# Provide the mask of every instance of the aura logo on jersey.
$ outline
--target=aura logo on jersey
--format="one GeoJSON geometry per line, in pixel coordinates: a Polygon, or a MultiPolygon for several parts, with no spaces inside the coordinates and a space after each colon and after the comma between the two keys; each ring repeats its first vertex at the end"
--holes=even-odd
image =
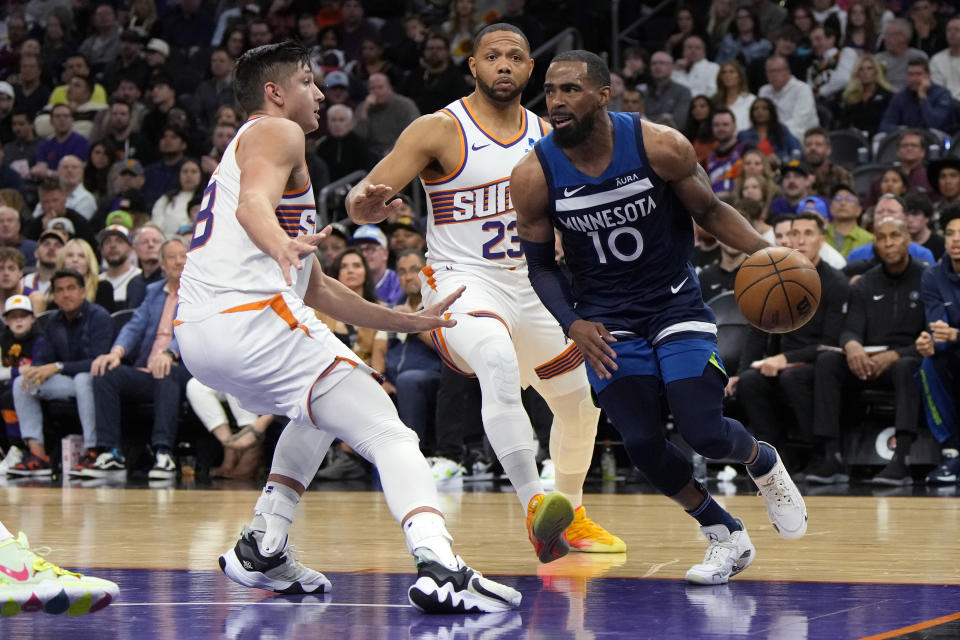
{"type": "Polygon", "coordinates": [[[510,197],[509,177],[492,182],[465,189],[460,189],[430,193],[435,225],[467,222],[471,220],[486,219],[514,211],[510,197]]]}

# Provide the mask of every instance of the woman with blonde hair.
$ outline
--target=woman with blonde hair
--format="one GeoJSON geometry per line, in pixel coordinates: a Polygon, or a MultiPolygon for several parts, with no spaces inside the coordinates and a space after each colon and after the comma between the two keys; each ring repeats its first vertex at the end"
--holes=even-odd
{"type": "Polygon", "coordinates": [[[712,0],[708,13],[708,18],[706,28],[710,46],[715,49],[728,33],[731,24],[734,18],[734,10],[735,4],[734,0],[712,0]]]}
{"type": "Polygon", "coordinates": [[[459,65],[473,54],[472,48],[473,36],[482,23],[475,0],[453,0],[450,4],[450,19],[442,24],[442,29],[450,39],[451,45],[451,55],[455,65],[459,65]]]}
{"type": "Polygon", "coordinates": [[[711,99],[716,109],[727,108],[734,114],[737,132],[749,129],[751,125],[750,118],[750,107],[757,98],[747,90],[747,81],[744,69],[738,62],[730,60],[721,64],[717,76],[717,92],[711,99]]]}
{"type": "Polygon", "coordinates": [[[851,127],[872,132],[877,130],[892,97],[891,88],[886,78],[884,67],[872,54],[865,53],[856,62],[851,73],[851,78],[842,96],[839,123],[840,128],[851,127]]]}
{"type": "MultiPolygon", "coordinates": [[[[90,302],[94,302],[112,313],[115,309],[112,285],[108,282],[99,280],[99,268],[96,256],[91,246],[83,239],[76,238],[67,242],[57,255],[56,266],[57,270],[70,269],[78,272],[83,276],[85,285],[85,297],[90,302]]],[[[47,306],[55,308],[55,304],[52,300],[52,288],[47,306]]]]}

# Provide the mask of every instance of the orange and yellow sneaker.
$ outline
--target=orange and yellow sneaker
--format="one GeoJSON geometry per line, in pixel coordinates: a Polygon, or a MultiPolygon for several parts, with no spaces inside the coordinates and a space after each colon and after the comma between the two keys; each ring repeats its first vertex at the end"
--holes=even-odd
{"type": "Polygon", "coordinates": [[[625,541],[610,533],[585,515],[585,507],[581,505],[575,509],[573,522],[566,529],[566,538],[572,548],[577,551],[589,553],[622,553],[626,551],[625,541]]]}
{"type": "Polygon", "coordinates": [[[574,508],[567,497],[557,492],[552,492],[548,494],[538,494],[531,499],[528,505],[526,523],[529,538],[541,562],[548,563],[565,556],[569,552],[570,547],[563,534],[574,519],[574,508]]]}

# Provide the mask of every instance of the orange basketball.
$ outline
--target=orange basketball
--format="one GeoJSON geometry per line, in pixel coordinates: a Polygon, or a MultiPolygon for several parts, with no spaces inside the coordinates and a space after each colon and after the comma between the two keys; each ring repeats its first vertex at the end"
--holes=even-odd
{"type": "Polygon", "coordinates": [[[814,266],[798,251],[784,247],[770,247],[754,253],[740,267],[735,282],[735,297],[742,312],[748,321],[761,330],[772,333],[787,333],[804,325],[816,313],[821,293],[821,282],[814,266]]]}

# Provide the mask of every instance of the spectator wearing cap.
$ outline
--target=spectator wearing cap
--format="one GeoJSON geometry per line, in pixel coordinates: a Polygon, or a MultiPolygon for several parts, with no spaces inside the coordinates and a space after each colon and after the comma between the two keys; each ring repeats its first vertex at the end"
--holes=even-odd
{"type": "Polygon", "coordinates": [[[24,257],[26,266],[32,266],[36,264],[35,252],[37,245],[36,241],[24,238],[21,233],[22,223],[19,213],[12,207],[5,205],[0,205],[0,246],[12,247],[17,249],[24,257]]]}
{"type": "Polygon", "coordinates": [[[91,225],[84,217],[66,206],[66,194],[58,179],[48,179],[39,184],[39,209],[27,226],[26,236],[32,238],[39,238],[42,231],[49,229],[53,220],[63,218],[69,221],[73,227],[73,234],[88,241],[88,243],[95,242],[91,225]]]}
{"type": "Polygon", "coordinates": [[[768,83],[759,89],[758,97],[771,99],[777,109],[780,121],[797,140],[802,139],[805,131],[820,125],[813,92],[810,86],[793,76],[786,58],[779,55],[774,55],[765,60],[768,83]]]}
{"type": "Polygon", "coordinates": [[[36,324],[32,304],[26,296],[19,295],[9,297],[3,306],[3,321],[0,325],[0,381],[0,411],[4,421],[7,449],[7,455],[0,464],[0,473],[5,473],[6,469],[20,462],[27,447],[22,441],[19,423],[13,401],[13,380],[19,376],[19,367],[31,364],[34,347],[40,336],[39,328],[36,324]]]}
{"type": "Polygon", "coordinates": [[[814,179],[805,163],[794,160],[788,163],[781,171],[781,190],[783,195],[776,197],[771,201],[770,211],[773,216],[794,214],[801,200],[811,195],[811,189],[814,179]]]}
{"type": "Polygon", "coordinates": [[[410,250],[424,252],[426,248],[425,234],[415,219],[409,216],[402,216],[389,226],[389,249],[393,255],[399,256],[401,252],[410,250]]]}
{"type": "Polygon", "coordinates": [[[132,248],[129,231],[125,226],[118,224],[113,224],[106,227],[99,233],[98,238],[100,242],[100,253],[108,268],[99,274],[99,279],[111,285],[115,310],[127,308],[127,287],[131,280],[142,272],[131,262],[132,248]]]}
{"type": "Polygon", "coordinates": [[[31,169],[31,175],[37,180],[54,176],[61,159],[67,155],[73,155],[80,158],[86,158],[89,151],[89,143],[86,138],[73,130],[74,121],[73,112],[67,104],[57,104],[52,107],[50,118],[50,123],[53,132],[51,136],[39,143],[37,150],[37,161],[31,169]]]}
{"type": "Polygon", "coordinates": [[[421,68],[411,72],[402,92],[413,99],[421,113],[432,113],[443,108],[450,103],[469,93],[462,72],[453,65],[450,50],[450,42],[447,36],[438,32],[433,32],[425,37],[421,61],[421,68]]]}
{"type": "Polygon", "coordinates": [[[940,197],[935,208],[935,213],[938,213],[947,207],[960,203],[960,158],[953,156],[948,156],[930,162],[927,166],[927,175],[929,184],[940,197]]]}
{"type": "Polygon", "coordinates": [[[894,94],[880,124],[879,131],[888,133],[904,126],[922,129],[938,129],[944,131],[953,131],[957,120],[956,106],[950,91],[945,87],[932,83],[928,61],[922,57],[910,58],[906,71],[906,87],[894,94]]]}
{"type": "Polygon", "coordinates": [[[381,73],[373,73],[368,80],[369,93],[363,103],[356,110],[356,132],[367,141],[372,153],[378,158],[383,157],[392,147],[403,130],[420,115],[415,103],[409,98],[396,94],[388,77],[381,73]]]}
{"type": "Polygon", "coordinates": [[[55,230],[49,230],[41,232],[34,255],[36,260],[36,271],[21,278],[21,284],[26,288],[37,291],[44,296],[48,293],[52,276],[56,269],[57,254],[65,245],[69,238],[62,232],[55,230]]]}
{"type": "Polygon", "coordinates": [[[141,272],[132,278],[127,285],[127,308],[135,308],[139,306],[146,296],[148,285],[164,280],[161,257],[161,248],[164,243],[164,234],[154,223],[147,223],[138,228],[135,232],[133,238],[133,247],[141,272]]]}
{"type": "Polygon", "coordinates": [[[58,309],[47,321],[43,334],[43,340],[35,347],[32,364],[20,367],[19,376],[13,383],[14,404],[20,424],[22,437],[29,449],[22,462],[7,471],[15,475],[49,475],[51,470],[49,458],[44,447],[42,400],[75,398],[88,459],[91,464],[96,457],[97,435],[93,380],[90,371],[94,359],[109,350],[113,333],[113,326],[108,311],[85,298],[85,288],[82,274],[69,269],[56,271],[53,277],[53,297],[58,309]]]}
{"type": "MultiPolygon", "coordinates": [[[[50,96],[49,103],[51,105],[68,103],[67,90],[70,79],[77,75],[93,78],[92,70],[85,56],[80,53],[73,53],[64,60],[62,72],[59,77],[64,84],[59,85],[54,88],[50,96]]],[[[106,91],[101,84],[95,82],[91,98],[92,102],[106,104],[108,99],[106,91]]]]}
{"type": "Polygon", "coordinates": [[[372,280],[377,298],[391,307],[395,304],[404,296],[396,273],[387,267],[389,257],[388,242],[385,234],[380,228],[372,224],[359,226],[354,232],[352,242],[362,254],[368,265],[369,275],[372,280]]]}
{"type": "Polygon", "coordinates": [[[831,222],[827,225],[825,235],[827,244],[837,250],[845,259],[854,248],[871,243],[874,236],[859,225],[859,220],[862,210],[858,196],[852,187],[846,184],[840,184],[833,188],[830,194],[830,212],[831,222]]]}
{"type": "Polygon", "coordinates": [[[12,169],[25,180],[31,176],[31,169],[36,162],[39,143],[35,135],[32,124],[32,118],[26,113],[16,110],[11,117],[11,125],[14,136],[12,140],[3,145],[3,156],[2,165],[12,169]]]}
{"type": "Polygon", "coordinates": [[[4,81],[0,81],[0,140],[8,140],[12,139],[11,115],[14,108],[15,92],[13,86],[9,83],[4,81]]]}
{"type": "MultiPolygon", "coordinates": [[[[879,263],[875,250],[874,242],[853,249],[848,256],[848,264],[843,271],[849,276],[861,275],[866,271],[879,263]]],[[[884,194],[876,204],[874,210],[874,220],[879,221],[885,218],[893,218],[901,223],[906,227],[906,203],[902,197],[891,194],[884,194]]],[[[906,238],[909,242],[908,247],[908,252],[911,257],[928,265],[934,264],[933,254],[926,248],[906,238]]]]}
{"type": "Polygon", "coordinates": [[[931,219],[933,215],[933,207],[930,199],[923,194],[912,192],[905,197],[905,222],[911,241],[928,249],[933,255],[934,261],[939,261],[945,251],[945,238],[931,229],[931,219]]]}
{"type": "Polygon", "coordinates": [[[27,296],[37,313],[42,312],[46,306],[44,295],[38,291],[29,287],[23,283],[23,269],[25,261],[22,255],[17,249],[10,247],[0,247],[0,305],[12,296],[27,296]]]}
{"type": "Polygon", "coordinates": [[[39,56],[25,53],[20,55],[19,70],[15,87],[14,111],[20,110],[28,114],[31,120],[39,113],[48,102],[52,90],[46,83],[42,74],[42,61],[39,56]]]}
{"type": "Polygon", "coordinates": [[[830,197],[833,190],[837,185],[853,184],[852,174],[845,168],[832,162],[832,147],[827,130],[821,127],[814,127],[804,132],[803,145],[803,158],[815,179],[811,188],[814,193],[823,197],[830,197]]]}
{"type": "Polygon", "coordinates": [[[343,223],[335,222],[330,225],[331,231],[329,235],[321,241],[317,248],[320,253],[320,258],[324,271],[328,272],[331,266],[337,258],[347,247],[350,237],[343,223]]]}
{"type": "Polygon", "coordinates": [[[164,40],[174,48],[205,47],[210,43],[214,32],[215,25],[210,11],[203,10],[203,0],[182,0],[177,6],[169,10],[162,22],[160,31],[164,40]]]}
{"type": "MultiPolygon", "coordinates": [[[[900,170],[907,176],[907,189],[921,189],[927,193],[931,193],[932,188],[928,180],[925,161],[926,149],[922,132],[916,129],[907,129],[897,134],[890,134],[899,136],[896,142],[895,158],[900,170]]],[[[867,207],[874,205],[884,192],[881,188],[882,173],[871,183],[869,191],[863,203],[867,207]]]]}
{"type": "Polygon", "coordinates": [[[326,111],[327,135],[320,139],[316,149],[316,155],[324,161],[329,169],[331,180],[337,180],[355,171],[361,170],[366,171],[373,167],[375,160],[368,147],[367,142],[354,131],[354,114],[350,107],[340,104],[328,106],[326,111]]]}
{"type": "Polygon", "coordinates": [[[148,91],[152,86],[153,82],[158,78],[165,78],[171,86],[180,87],[191,90],[200,79],[199,74],[194,70],[187,68],[183,64],[179,65],[170,60],[171,51],[170,46],[166,41],[159,38],[151,38],[145,48],[144,58],[148,66],[149,78],[147,85],[148,91]],[[189,78],[192,82],[188,83],[189,78]]]}
{"type": "Polygon", "coordinates": [[[122,29],[118,23],[116,13],[112,5],[104,2],[97,5],[93,13],[91,24],[91,34],[81,43],[79,50],[87,59],[95,72],[101,72],[107,65],[118,57],[121,47],[121,37],[122,29]]]}
{"type": "Polygon", "coordinates": [[[324,84],[325,102],[328,108],[333,105],[340,104],[353,108],[356,106],[351,97],[350,77],[344,72],[339,70],[334,70],[324,76],[324,84]]]}
{"type": "Polygon", "coordinates": [[[191,113],[202,137],[209,137],[215,124],[214,119],[217,111],[222,105],[232,104],[234,100],[232,76],[235,63],[224,48],[219,47],[211,51],[209,61],[210,77],[200,82],[192,93],[190,104],[191,113]]]}
{"type": "MultiPolygon", "coordinates": [[[[827,222],[831,220],[827,203],[821,198],[817,196],[807,196],[798,203],[796,214],[807,214],[812,213],[817,215],[823,222],[825,227],[827,222]]],[[[824,262],[835,269],[842,269],[846,264],[846,260],[835,248],[824,242],[819,246],[819,256],[824,262]]]]}
{"type": "Polygon", "coordinates": [[[144,46],[144,40],[141,34],[131,29],[126,29],[121,34],[118,55],[107,63],[103,72],[103,82],[112,94],[122,79],[129,79],[142,87],[146,86],[150,75],[150,70],[143,56],[144,46]]]}
{"type": "Polygon", "coordinates": [[[165,193],[178,188],[180,171],[188,145],[184,133],[176,127],[165,125],[156,146],[161,156],[160,160],[144,167],[145,182],[143,189],[143,195],[149,205],[155,202],[165,193]]]}

